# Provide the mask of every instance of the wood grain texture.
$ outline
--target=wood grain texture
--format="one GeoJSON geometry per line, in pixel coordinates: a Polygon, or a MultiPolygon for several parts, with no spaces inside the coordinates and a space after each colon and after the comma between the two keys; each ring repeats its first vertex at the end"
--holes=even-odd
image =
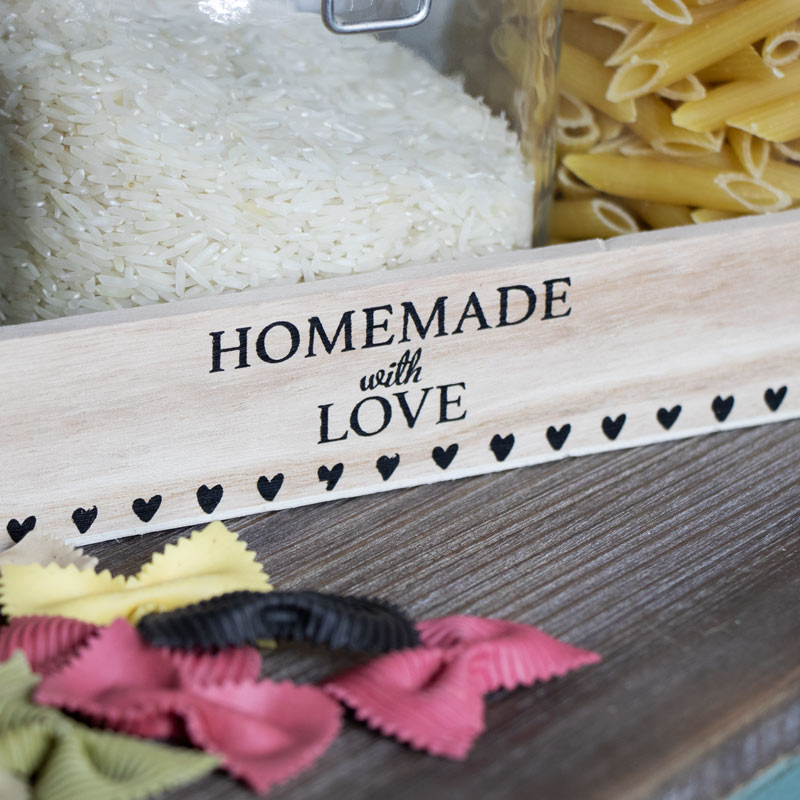
{"type": "MultiPolygon", "coordinates": [[[[119,536],[522,466],[568,456],[622,448],[800,416],[800,274],[796,261],[800,209],[780,214],[518,252],[452,263],[114,312],[0,328],[0,375],[9,376],[0,399],[0,526],[36,516],[33,538],[48,531],[89,542],[119,536]],[[420,353],[412,382],[371,389],[362,380],[397,370],[405,352],[412,361],[420,353]],[[279,495],[265,496],[257,481],[284,475],[279,495]],[[158,511],[141,517],[133,508],[159,495],[158,511]],[[400,463],[391,475],[378,472],[379,459],[398,457],[400,463]],[[557,444],[545,434],[569,425],[569,437],[557,444]],[[657,411],[676,408],[681,413],[668,424],[657,419],[657,411]],[[513,446],[490,449],[491,442],[514,434],[513,446]],[[781,394],[773,409],[764,399],[767,389],[781,394]],[[336,467],[342,472],[336,482],[322,479],[336,467]]],[[[12,542],[1,530],[0,547],[12,542]]]]}
{"type": "MultiPolygon", "coordinates": [[[[278,587],[380,594],[403,604],[419,618],[463,611],[522,621],[604,655],[603,663],[547,684],[487,699],[488,730],[463,765],[419,755],[348,720],[343,734],[314,768],[270,795],[279,798],[517,798],[552,800],[716,800],[800,744],[800,422],[787,422],[373,496],[237,520],[230,524],[256,549],[278,587]]],[[[266,659],[269,676],[316,680],[348,659],[294,647],[266,659]]],[[[91,546],[103,566],[130,573],[180,531],[91,546]]],[[[170,795],[171,800],[242,800],[253,795],[220,774],[170,795]]]]}

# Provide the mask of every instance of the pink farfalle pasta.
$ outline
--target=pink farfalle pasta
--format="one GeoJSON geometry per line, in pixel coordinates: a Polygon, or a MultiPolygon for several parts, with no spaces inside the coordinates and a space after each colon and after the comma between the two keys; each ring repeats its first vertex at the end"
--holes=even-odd
{"type": "Polygon", "coordinates": [[[577,648],[549,636],[533,626],[474,616],[450,616],[421,622],[416,625],[424,646],[446,648],[450,656],[468,660],[475,678],[485,693],[503,688],[510,690],[563,675],[576,668],[598,662],[602,659],[598,654],[577,648]]]}
{"type": "Polygon", "coordinates": [[[24,653],[33,671],[43,675],[49,674],[64,666],[99,630],[97,626],[77,620],[59,617],[20,617],[13,619],[5,626],[0,629],[0,662],[6,661],[17,649],[24,653]]]}
{"type": "Polygon", "coordinates": [[[31,672],[22,652],[17,651],[0,666],[0,769],[6,769],[28,782],[31,794],[37,800],[62,800],[112,798],[116,800],[136,800],[157,795],[206,775],[219,764],[216,757],[187,750],[148,742],[114,733],[92,730],[54,709],[34,704],[29,697],[40,679],[31,672]]]}
{"type": "Polygon", "coordinates": [[[190,739],[195,746],[222,756],[224,768],[260,793],[266,793],[271,787],[285,782],[313,764],[331,744],[340,731],[341,709],[337,703],[315,686],[298,686],[288,681],[277,683],[267,680],[251,681],[194,687],[192,691],[193,702],[190,710],[183,717],[190,739]]]}
{"type": "Polygon", "coordinates": [[[174,739],[183,731],[178,716],[185,688],[211,682],[234,681],[258,678],[261,666],[261,655],[253,648],[228,649],[214,654],[196,654],[155,648],[144,641],[130,624],[123,620],[118,620],[109,627],[100,629],[89,645],[64,668],[44,678],[37,692],[36,701],[83,714],[120,731],[144,737],[174,739]]]}
{"type": "Polygon", "coordinates": [[[458,760],[464,759],[485,726],[483,693],[476,689],[466,661],[451,662],[445,649],[434,648],[398,651],[375,659],[325,682],[322,689],[353,710],[357,718],[384,734],[430,754],[458,760]]]}
{"type": "Polygon", "coordinates": [[[223,766],[261,793],[290,778],[317,759],[339,732],[341,708],[318,688],[258,680],[262,658],[254,648],[231,648],[215,653],[180,652],[151,646],[123,619],[99,631],[98,635],[65,668],[43,679],[36,695],[37,701],[79,713],[116,730],[153,738],[178,739],[186,737],[193,744],[223,757],[223,766]]]}
{"type": "Polygon", "coordinates": [[[599,655],[567,645],[530,626],[471,616],[452,616],[417,623],[423,647],[389,654],[347,671],[325,682],[324,690],[354,710],[356,716],[382,732],[430,753],[456,759],[463,759],[483,729],[484,694],[502,688],[511,689],[562,675],[571,670],[601,660],[599,655]]]}

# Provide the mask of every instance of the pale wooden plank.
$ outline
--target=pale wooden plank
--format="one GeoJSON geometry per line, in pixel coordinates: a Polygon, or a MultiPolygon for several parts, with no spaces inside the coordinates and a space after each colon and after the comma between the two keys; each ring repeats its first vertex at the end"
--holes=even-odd
{"type": "MultiPolygon", "coordinates": [[[[800,212],[766,218],[630,236],[609,244],[585,243],[435,267],[425,276],[417,269],[355,279],[198,301],[162,308],[19,326],[0,332],[0,372],[14,377],[4,385],[0,434],[0,524],[36,516],[35,536],[48,531],[89,542],[116,536],[506,469],[573,455],[630,447],[727,428],[784,420],[800,414],[800,278],[794,256],[800,212]],[[296,326],[302,347],[287,362],[266,364],[258,355],[258,332],[283,321],[296,326]],[[359,389],[359,381],[420,348],[420,381],[373,391],[359,389]],[[438,297],[449,301],[443,336],[414,334],[402,343],[402,303],[412,302],[424,325],[438,297]],[[500,326],[503,288],[521,285],[537,292],[537,306],[529,322],[500,326]],[[319,317],[329,337],[352,310],[353,346],[343,351],[345,332],[329,356],[316,337],[316,356],[307,358],[312,318],[319,317]],[[234,346],[246,327],[248,368],[237,369],[238,353],[220,353],[221,372],[212,373],[213,331],[225,331],[222,347],[234,346]],[[137,519],[132,504],[162,497],[156,516],[137,519]],[[268,501],[257,486],[280,473],[285,477],[278,494],[268,501]],[[373,343],[393,334],[391,347],[368,347],[370,314],[374,316],[373,343]],[[788,391],[773,411],[765,401],[765,391],[788,391]],[[655,415],[680,406],[680,415],[670,426],[655,415]],[[379,460],[400,457],[392,474],[379,472],[379,460]],[[341,465],[343,472],[336,484],[318,478],[341,465]],[[327,442],[320,431],[325,407],[329,416],[327,442]],[[568,431],[564,441],[546,437],[547,431],[568,431]],[[363,418],[350,414],[363,401],[363,418]],[[421,407],[418,423],[408,422],[421,407]]],[[[527,308],[523,289],[510,291],[508,320],[518,321],[527,308]]],[[[269,347],[289,347],[288,327],[277,325],[285,340],[269,347]]]]}
{"type": "MultiPolygon", "coordinates": [[[[725,795],[800,742],[800,619],[796,613],[800,582],[800,421],[572,460],[450,483],[282,512],[233,522],[264,560],[277,586],[386,594],[421,617],[456,612],[480,613],[537,624],[568,641],[603,652],[605,663],[555,682],[488,700],[488,730],[464,765],[419,755],[348,722],[343,735],[314,769],[274,792],[273,797],[495,798],[542,797],[548,800],[711,800],[725,795]]],[[[134,572],[150,551],[177,537],[172,532],[93,546],[105,566],[134,572]]],[[[270,656],[266,667],[273,678],[318,679],[344,660],[296,650],[270,656]]],[[[175,799],[228,800],[252,796],[223,776],[217,776],[169,796],[175,799]]]]}

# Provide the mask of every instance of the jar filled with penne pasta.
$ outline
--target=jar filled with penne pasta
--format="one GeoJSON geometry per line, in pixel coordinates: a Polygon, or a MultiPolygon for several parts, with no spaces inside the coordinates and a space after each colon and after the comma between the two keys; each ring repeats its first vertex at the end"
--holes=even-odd
{"type": "Polygon", "coordinates": [[[545,237],[552,186],[556,97],[557,0],[518,0],[511,10],[489,0],[0,0],[0,322],[15,323],[192,298],[204,295],[472,257],[529,247],[545,237]],[[508,56],[502,63],[492,56],[495,38],[508,56]]]}
{"type": "Polygon", "coordinates": [[[598,237],[604,238],[644,229],[670,227],[784,210],[800,203],[800,2],[796,0],[564,0],[556,135],[557,141],[556,191],[550,226],[551,243],[598,237]]]}

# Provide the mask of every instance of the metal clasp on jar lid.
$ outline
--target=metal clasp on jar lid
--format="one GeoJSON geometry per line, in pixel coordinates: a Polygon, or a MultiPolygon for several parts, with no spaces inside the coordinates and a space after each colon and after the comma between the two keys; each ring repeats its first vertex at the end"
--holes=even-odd
{"type": "Polygon", "coordinates": [[[419,24],[425,20],[430,12],[432,0],[420,0],[418,9],[412,14],[395,18],[358,20],[349,22],[342,21],[336,14],[336,0],[321,0],[321,11],[323,22],[333,33],[344,34],[383,31],[411,27],[419,24]]]}

